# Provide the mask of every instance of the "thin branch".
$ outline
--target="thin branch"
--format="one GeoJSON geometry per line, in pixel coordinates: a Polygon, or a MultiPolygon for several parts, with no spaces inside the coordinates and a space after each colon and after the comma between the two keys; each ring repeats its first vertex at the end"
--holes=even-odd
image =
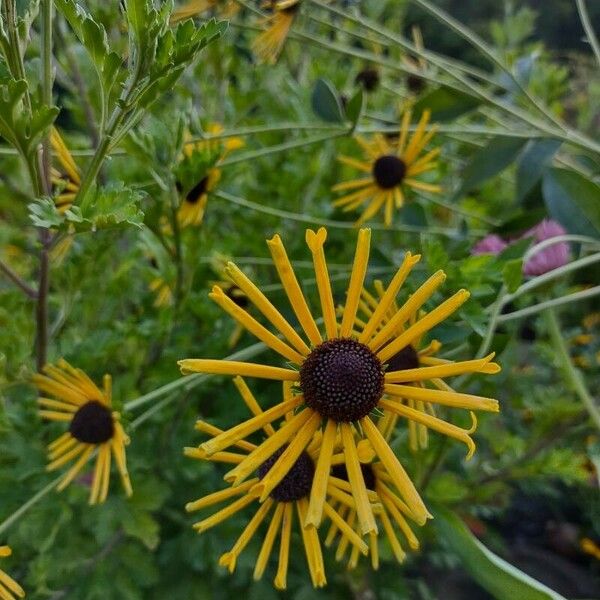
{"type": "Polygon", "coordinates": [[[37,299],[37,291],[26,282],[6,264],[0,260],[0,270],[18,287],[27,295],[30,299],[35,300],[37,299]]]}
{"type": "Polygon", "coordinates": [[[592,49],[599,67],[600,67],[600,46],[587,11],[587,8],[584,0],[576,0],[577,7],[582,25],[592,49]]]}

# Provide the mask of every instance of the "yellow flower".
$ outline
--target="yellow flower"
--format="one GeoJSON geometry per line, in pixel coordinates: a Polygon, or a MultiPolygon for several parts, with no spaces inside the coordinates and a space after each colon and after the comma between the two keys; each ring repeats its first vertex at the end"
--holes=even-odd
{"type": "Polygon", "coordinates": [[[126,494],[130,497],[132,490],[126,465],[125,446],[130,442],[122,427],[119,413],[112,411],[111,377],[105,374],[103,390],[99,389],[81,369],[76,369],[62,359],[55,365],[45,365],[44,374],[35,374],[32,379],[40,392],[49,394],[51,398],[39,397],[37,402],[41,405],[40,416],[49,420],[65,422],[69,423],[69,430],[48,445],[49,463],[46,470],[53,471],[76,459],[57,487],[60,492],[71,483],[89,461],[93,461],[97,451],[89,502],[93,504],[105,502],[108,493],[112,455],[114,457],[126,494]]]}
{"type": "MultiPolygon", "coordinates": [[[[315,463],[318,459],[321,435],[317,433],[308,437],[306,447],[296,456],[290,469],[264,500],[230,551],[220,557],[219,563],[233,573],[239,556],[250,541],[263,521],[270,517],[269,526],[255,566],[254,579],[259,580],[263,575],[278,534],[280,538],[278,569],[273,583],[277,589],[286,589],[293,516],[296,512],[313,587],[323,587],[326,583],[325,572],[318,533],[314,526],[304,527],[308,508],[308,499],[315,476],[315,463]]],[[[237,499],[211,516],[196,523],[193,527],[200,533],[218,524],[258,499],[252,489],[269,474],[279,458],[290,446],[280,446],[278,440],[281,429],[276,431],[242,378],[236,377],[234,382],[244,401],[254,416],[264,421],[262,428],[267,437],[265,442],[259,446],[239,437],[235,443],[236,452],[218,452],[208,455],[203,448],[204,444],[197,448],[185,448],[185,454],[193,458],[237,465],[242,465],[248,458],[257,454],[261,455],[256,476],[239,485],[224,489],[190,503],[185,507],[190,512],[200,510],[231,498],[237,499]],[[263,451],[263,447],[267,449],[267,455],[263,451]]],[[[344,520],[326,498],[324,504],[325,514],[343,533],[358,553],[367,554],[369,548],[344,520]]],[[[196,429],[210,435],[214,439],[227,433],[203,421],[197,421],[196,429]]],[[[336,497],[336,503],[353,506],[352,497],[343,490],[336,497]]],[[[292,400],[290,385],[284,384],[284,403],[292,400]]],[[[294,417],[291,412],[286,415],[286,424],[294,417]]]]}
{"type": "MultiPolygon", "coordinates": [[[[405,551],[396,533],[397,528],[411,550],[416,551],[419,547],[419,542],[406,519],[414,519],[413,514],[405,503],[394,490],[393,486],[380,463],[361,463],[361,470],[367,488],[369,500],[377,521],[381,525],[394,556],[399,563],[403,562],[406,556],[405,551]]],[[[347,470],[343,463],[343,456],[339,456],[342,460],[332,467],[329,488],[330,493],[333,497],[337,497],[337,492],[348,493],[350,486],[347,470]]],[[[346,533],[340,530],[335,523],[332,523],[325,539],[325,546],[330,548],[339,532],[339,538],[335,556],[337,561],[343,560],[349,548],[349,541],[346,533]]],[[[357,527],[357,512],[345,503],[333,504],[344,520],[352,528],[357,527]]],[[[379,566],[379,542],[377,534],[369,533],[369,551],[372,567],[377,570],[379,566]]],[[[359,558],[359,553],[352,547],[348,562],[348,569],[356,568],[359,558]]]]}
{"type": "MultiPolygon", "coordinates": [[[[423,400],[398,396],[395,401],[406,406],[407,410],[401,415],[397,412],[387,412],[382,420],[380,427],[387,439],[394,429],[400,416],[407,418],[409,430],[409,447],[414,452],[428,447],[428,427],[461,441],[467,445],[470,457],[475,450],[475,445],[469,435],[475,431],[477,421],[474,413],[470,412],[473,424],[469,430],[463,430],[436,417],[435,405],[423,400]]],[[[403,377],[399,380],[405,385],[427,390],[427,382],[434,388],[447,391],[451,388],[442,380],[423,367],[450,365],[450,361],[433,356],[441,349],[441,344],[435,339],[422,348],[422,334],[394,356],[389,362],[387,367],[389,371],[403,371],[403,377]],[[411,381],[411,374],[418,374],[418,377],[411,381]]],[[[374,283],[375,293],[371,293],[366,289],[362,290],[359,312],[363,318],[357,317],[355,322],[356,336],[360,334],[385,294],[384,283],[377,279],[374,283]]],[[[407,326],[413,326],[418,317],[422,318],[427,315],[423,310],[412,314],[408,321],[397,325],[394,331],[394,336],[401,336],[407,326]]],[[[379,328],[385,327],[401,309],[395,300],[382,318],[379,328]]],[[[489,362],[494,356],[493,352],[484,359],[485,364],[480,371],[490,374],[497,373],[500,369],[495,363],[489,362]]]]}
{"type": "Polygon", "coordinates": [[[361,137],[356,138],[364,153],[366,160],[360,160],[342,155],[337,158],[341,162],[368,175],[340,183],[332,187],[333,192],[350,192],[333,202],[334,206],[342,208],[344,212],[353,211],[366,204],[364,210],[356,224],[361,224],[369,220],[378,212],[383,209],[385,226],[391,225],[394,210],[403,207],[406,188],[435,193],[441,192],[441,186],[419,181],[415,177],[436,167],[435,160],[440,151],[439,147],[420,155],[433,136],[437,128],[433,127],[426,131],[431,111],[424,110],[414,133],[410,136],[411,111],[404,112],[397,143],[393,143],[380,134],[376,134],[372,140],[368,141],[361,137]]]}
{"type": "Polygon", "coordinates": [[[274,64],[277,60],[286,40],[287,36],[300,7],[300,0],[269,0],[263,4],[273,12],[265,21],[267,25],[267,29],[256,38],[252,46],[255,55],[259,61],[269,64],[274,64]]]}
{"type": "MultiPolygon", "coordinates": [[[[22,587],[8,575],[0,569],[0,600],[14,600],[15,597],[21,598],[25,598],[25,593],[22,587]]],[[[0,558],[9,557],[12,553],[10,547],[6,546],[0,546],[0,558]]]]}
{"type": "Polygon", "coordinates": [[[58,191],[55,201],[57,209],[62,213],[66,212],[70,207],[78,192],[81,181],[80,171],[64,141],[55,127],[51,127],[50,142],[63,171],[52,168],[51,173],[51,181],[58,191]]]}
{"type": "MultiPolygon", "coordinates": [[[[186,192],[178,211],[178,219],[181,227],[198,226],[202,223],[207,205],[209,193],[213,191],[221,178],[221,169],[217,167],[227,156],[231,151],[241,148],[244,144],[243,139],[236,137],[209,139],[196,142],[187,142],[184,146],[184,156],[189,157],[198,152],[209,154],[220,153],[214,166],[207,169],[200,180],[188,190],[183,190],[180,182],[176,183],[179,194],[186,192]]],[[[217,123],[211,123],[207,129],[207,133],[212,136],[217,136],[223,132],[223,126],[217,123]]]]}
{"type": "Polygon", "coordinates": [[[234,0],[191,0],[191,1],[174,10],[170,19],[170,24],[174,25],[182,21],[196,16],[213,9],[217,11],[220,17],[227,18],[233,18],[241,9],[240,4],[234,0]]]}
{"type": "MultiPolygon", "coordinates": [[[[324,249],[327,232],[323,227],[316,232],[307,229],[306,240],[312,254],[325,331],[320,331],[305,299],[279,235],[267,242],[292,309],[306,336],[304,340],[253,282],[233,263],[228,263],[227,274],[278,332],[280,338],[237,305],[216,285],[209,296],[259,339],[285,359],[294,368],[286,368],[233,361],[190,359],[178,361],[183,373],[197,372],[247,376],[293,382],[297,387],[297,395],[201,445],[207,455],[222,451],[237,441],[291,411],[296,413],[277,433],[277,445],[259,446],[258,450],[225,477],[238,486],[275,450],[289,444],[272,469],[255,487],[263,501],[283,478],[317,431],[324,426],[323,435],[306,523],[318,526],[322,518],[325,489],[335,442],[340,437],[362,534],[378,531],[362,475],[354,436],[357,431],[370,442],[386,473],[401,494],[418,523],[423,523],[430,515],[412,482],[370,415],[376,408],[417,419],[399,398],[470,410],[499,411],[497,400],[454,392],[451,388],[431,390],[403,384],[407,382],[474,372],[497,372],[498,366],[490,364],[491,356],[480,360],[451,363],[407,371],[386,369],[397,354],[454,312],[469,298],[469,292],[461,290],[409,326],[399,335],[394,334],[399,325],[407,323],[421,308],[446,278],[440,270],[414,292],[385,326],[381,324],[406,278],[420,257],[408,253],[373,314],[359,335],[352,335],[367,268],[370,244],[370,229],[360,230],[341,323],[337,320],[324,249]]],[[[426,415],[429,428],[434,426],[432,417],[426,415]]]]}

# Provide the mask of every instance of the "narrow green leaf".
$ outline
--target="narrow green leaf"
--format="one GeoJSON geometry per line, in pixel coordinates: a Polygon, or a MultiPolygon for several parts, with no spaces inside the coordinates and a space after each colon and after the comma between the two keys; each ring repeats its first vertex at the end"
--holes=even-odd
{"type": "Polygon", "coordinates": [[[561,141],[552,139],[530,140],[519,158],[516,175],[517,197],[520,201],[527,195],[541,178],[544,168],[558,150],[562,143],[561,141]]]}
{"type": "Polygon", "coordinates": [[[427,93],[416,102],[413,108],[415,114],[420,114],[423,110],[428,109],[431,111],[431,117],[433,121],[451,121],[475,109],[482,101],[468,94],[443,86],[442,86],[427,93]]]}
{"type": "Polygon", "coordinates": [[[458,199],[470,190],[500,173],[514,161],[523,147],[527,143],[527,139],[523,138],[495,137],[489,141],[487,145],[477,151],[472,160],[468,163],[463,172],[463,179],[459,188],[454,195],[454,199],[458,199]]]}
{"type": "Polygon", "coordinates": [[[340,123],[344,123],[344,115],[339,96],[334,86],[328,81],[324,79],[318,79],[312,94],[312,107],[315,114],[327,122],[340,123]]]}
{"type": "Polygon", "coordinates": [[[600,186],[587,179],[575,171],[559,168],[550,168],[544,173],[542,186],[545,203],[552,217],[561,223],[570,233],[588,235],[596,237],[600,237],[600,186]]]}
{"type": "Polygon", "coordinates": [[[357,91],[347,103],[345,110],[347,120],[351,122],[352,126],[351,131],[354,131],[360,119],[363,109],[364,101],[364,97],[362,89],[358,89],[357,91]]]}
{"type": "Polygon", "coordinates": [[[462,565],[472,578],[498,600],[566,600],[561,595],[526,574],[489,550],[473,535],[459,517],[449,510],[438,507],[434,512],[434,525],[437,531],[439,538],[443,540],[461,560],[462,565]]]}

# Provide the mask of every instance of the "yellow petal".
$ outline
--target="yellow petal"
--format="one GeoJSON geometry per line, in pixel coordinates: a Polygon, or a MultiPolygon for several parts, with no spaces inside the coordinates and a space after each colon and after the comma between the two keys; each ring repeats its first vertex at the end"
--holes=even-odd
{"type": "Polygon", "coordinates": [[[494,374],[500,371],[499,365],[490,362],[494,356],[494,352],[484,358],[457,362],[448,361],[441,359],[432,359],[436,362],[434,366],[386,372],[385,377],[386,383],[397,383],[421,381],[430,379],[447,377],[469,373],[479,373],[494,374]]]}
{"type": "Polygon", "coordinates": [[[254,580],[256,581],[260,580],[263,574],[270,556],[274,542],[280,526],[284,510],[284,503],[277,503],[273,517],[270,523],[258,557],[256,563],[253,575],[254,580]]]}
{"type": "Polygon", "coordinates": [[[279,554],[278,568],[274,583],[276,589],[283,590],[287,588],[287,575],[289,560],[289,552],[291,533],[291,528],[293,516],[293,504],[289,502],[284,504],[284,510],[281,529],[280,549],[279,554]]]}
{"type": "Polygon", "coordinates": [[[278,380],[298,381],[299,377],[298,371],[265,365],[232,361],[208,359],[184,359],[177,362],[182,374],[201,373],[236,376],[236,375],[278,380]]]}
{"type": "MultiPolygon", "coordinates": [[[[368,546],[335,510],[328,502],[324,502],[324,511],[326,516],[332,521],[345,537],[347,537],[350,543],[354,545],[362,554],[367,555],[368,551],[368,546]]],[[[375,534],[377,532],[371,532],[375,534]]]]}
{"type": "MultiPolygon", "coordinates": [[[[238,376],[233,380],[241,396],[253,415],[257,416],[263,413],[263,412],[256,399],[243,379],[238,376]]],[[[275,432],[271,424],[269,422],[263,426],[263,429],[268,436],[273,435],[275,432]]]]}

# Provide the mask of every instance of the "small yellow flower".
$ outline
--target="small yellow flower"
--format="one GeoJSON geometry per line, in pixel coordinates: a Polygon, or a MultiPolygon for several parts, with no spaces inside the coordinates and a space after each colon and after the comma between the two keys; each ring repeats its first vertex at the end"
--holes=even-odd
{"type": "Polygon", "coordinates": [[[233,18],[241,9],[240,4],[234,0],[191,0],[191,1],[174,10],[170,19],[170,24],[174,25],[189,18],[193,18],[210,10],[215,10],[221,18],[233,18]]]}
{"type": "MultiPolygon", "coordinates": [[[[25,598],[25,593],[22,587],[8,575],[0,569],[0,600],[14,600],[16,597],[21,598],[25,598]]],[[[8,557],[13,553],[9,546],[0,546],[0,558],[8,557]]]]}
{"type": "Polygon", "coordinates": [[[80,171],[63,139],[56,128],[52,127],[50,133],[50,141],[53,150],[62,168],[62,172],[54,168],[51,171],[51,182],[58,191],[55,201],[57,209],[62,213],[66,212],[71,206],[73,201],[77,195],[81,181],[80,171]]]}
{"type": "MultiPolygon", "coordinates": [[[[296,512],[313,587],[323,587],[326,583],[325,571],[318,533],[316,527],[304,527],[308,509],[308,497],[316,479],[315,466],[318,459],[321,436],[318,432],[309,439],[305,449],[295,457],[291,467],[262,503],[230,551],[221,556],[219,563],[233,573],[239,556],[255,534],[261,523],[270,518],[269,525],[254,569],[254,579],[259,580],[263,575],[277,537],[280,539],[278,568],[274,581],[276,589],[286,589],[292,525],[296,512]]],[[[239,485],[224,489],[190,503],[185,507],[189,512],[200,510],[231,498],[238,498],[216,513],[196,523],[193,527],[200,533],[218,524],[257,500],[253,489],[274,467],[280,456],[288,452],[289,445],[279,446],[278,438],[282,429],[276,430],[242,378],[236,377],[234,382],[244,401],[256,419],[263,420],[262,429],[267,438],[259,447],[243,438],[237,438],[235,452],[218,452],[208,455],[201,444],[198,448],[185,448],[185,454],[193,458],[237,465],[242,465],[250,457],[260,453],[262,458],[256,470],[256,476],[239,485]],[[271,454],[265,455],[262,450],[263,445],[271,454]]],[[[368,545],[358,536],[326,498],[324,502],[324,512],[359,554],[368,554],[368,545]]],[[[204,421],[198,421],[195,428],[213,437],[228,434],[204,421]]],[[[352,497],[345,491],[340,491],[335,498],[335,503],[353,506],[352,497]]],[[[284,384],[284,402],[291,398],[290,384],[284,384]]],[[[286,424],[294,417],[291,412],[286,415],[286,424]]],[[[328,479],[326,475],[324,482],[326,487],[328,479]]]]}
{"type": "Polygon", "coordinates": [[[416,488],[370,415],[376,409],[411,419],[448,434],[453,426],[454,436],[468,444],[466,433],[457,427],[405,405],[406,399],[468,410],[499,411],[498,402],[493,399],[455,392],[442,379],[446,377],[472,372],[495,373],[500,368],[491,361],[492,355],[479,360],[451,362],[421,368],[392,370],[388,368],[398,354],[458,309],[469,297],[467,290],[461,290],[397,334],[398,328],[405,326],[429,299],[445,279],[443,271],[437,272],[413,293],[386,324],[382,323],[406,278],[420,258],[408,253],[363,330],[356,336],[354,328],[367,268],[370,245],[370,229],[360,230],[341,323],[337,320],[324,249],[327,232],[323,227],[317,232],[306,230],[306,241],[312,254],[325,331],[320,331],[300,287],[279,235],[267,242],[288,299],[305,335],[304,340],[254,283],[232,262],[226,269],[229,278],[246,294],[253,305],[280,334],[280,338],[229,298],[220,287],[215,286],[209,296],[229,314],[286,361],[292,368],[222,360],[190,359],[178,361],[184,375],[195,372],[247,376],[291,382],[295,384],[295,394],[272,408],[201,445],[207,456],[224,450],[239,440],[291,411],[296,413],[277,433],[277,445],[263,444],[225,477],[238,486],[277,449],[290,444],[266,476],[254,486],[263,501],[285,476],[317,431],[323,428],[322,439],[307,516],[306,525],[318,526],[322,518],[327,479],[336,440],[340,439],[362,534],[376,533],[377,527],[361,471],[355,434],[368,440],[387,475],[398,490],[418,523],[422,524],[430,516],[416,488]],[[434,390],[406,384],[429,379],[442,382],[434,390]]]}
{"type": "Polygon", "coordinates": [[[411,111],[404,112],[397,143],[390,142],[385,136],[377,133],[370,142],[360,136],[356,138],[364,153],[366,160],[360,160],[342,155],[338,157],[339,161],[366,174],[366,176],[337,184],[331,189],[335,192],[350,192],[333,202],[334,206],[341,207],[344,212],[353,211],[364,205],[364,210],[356,224],[363,224],[383,209],[385,226],[391,226],[394,209],[399,209],[404,205],[406,188],[434,193],[442,192],[440,186],[424,182],[414,177],[437,167],[435,160],[441,151],[439,147],[420,155],[435,133],[436,127],[427,128],[431,112],[426,110],[422,114],[414,133],[410,136],[411,111]]]}
{"type": "Polygon", "coordinates": [[[112,457],[114,457],[126,494],[130,497],[132,489],[126,465],[125,446],[130,442],[122,427],[119,413],[112,411],[112,393],[111,377],[105,374],[103,389],[99,389],[81,369],[76,369],[62,359],[55,365],[45,365],[44,374],[35,374],[32,379],[40,392],[49,394],[51,398],[40,396],[37,401],[41,407],[40,416],[49,420],[69,423],[69,430],[48,445],[48,471],[53,471],[76,459],[57,487],[60,492],[71,483],[89,461],[93,461],[97,451],[89,501],[90,505],[105,502],[108,492],[112,457]]]}
{"type": "Polygon", "coordinates": [[[274,64],[277,60],[285,43],[288,34],[300,7],[300,0],[269,0],[263,4],[271,10],[272,14],[266,19],[267,29],[256,38],[252,46],[255,55],[259,61],[269,64],[274,64]]]}

